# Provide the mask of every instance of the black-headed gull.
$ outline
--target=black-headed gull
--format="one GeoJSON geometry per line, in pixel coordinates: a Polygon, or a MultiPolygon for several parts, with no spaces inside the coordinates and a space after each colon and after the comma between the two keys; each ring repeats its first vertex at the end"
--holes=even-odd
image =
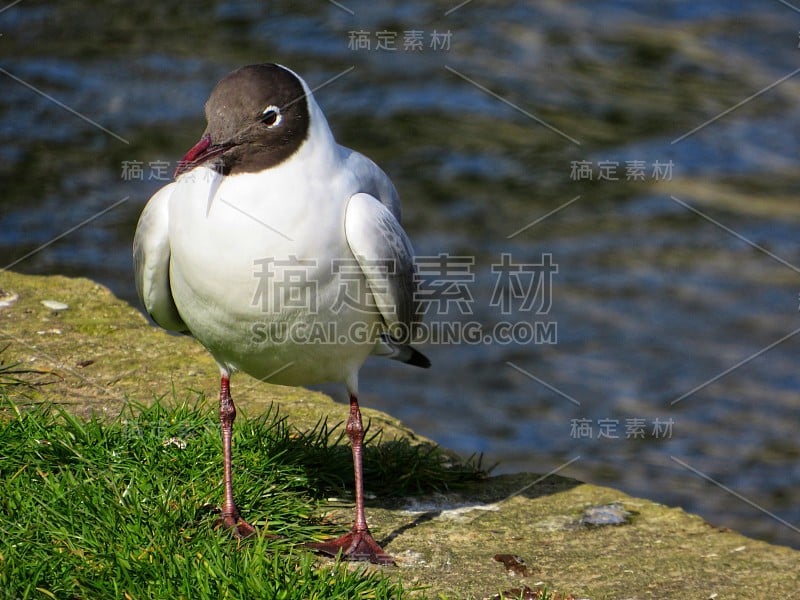
{"type": "Polygon", "coordinates": [[[419,317],[412,247],[401,225],[398,192],[384,172],[365,156],[337,144],[307,84],[293,71],[274,63],[242,67],[222,79],[214,88],[205,106],[207,129],[176,169],[175,181],[162,188],[149,200],[139,220],[133,246],[137,291],[148,313],[160,327],[193,335],[216,358],[221,374],[219,411],[223,438],[224,496],[219,523],[240,537],[255,531],[240,515],[233,500],[231,469],[231,435],[236,413],[229,387],[229,378],[236,370],[273,383],[293,386],[343,381],[350,395],[350,412],[345,428],[352,445],[355,477],[356,514],[352,530],[342,537],[311,546],[322,553],[385,564],[393,562],[372,537],[364,515],[362,463],[363,429],[357,397],[359,368],[370,354],[385,356],[425,368],[430,361],[407,343],[419,317]]]}

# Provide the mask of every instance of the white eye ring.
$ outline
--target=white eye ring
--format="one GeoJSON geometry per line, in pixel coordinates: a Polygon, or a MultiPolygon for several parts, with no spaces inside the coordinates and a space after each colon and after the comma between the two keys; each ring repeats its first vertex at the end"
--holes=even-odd
{"type": "Polygon", "coordinates": [[[272,105],[268,105],[262,112],[262,117],[266,116],[271,112],[276,115],[274,122],[266,124],[268,128],[273,128],[277,126],[281,123],[282,119],[282,115],[279,107],[272,105]]]}

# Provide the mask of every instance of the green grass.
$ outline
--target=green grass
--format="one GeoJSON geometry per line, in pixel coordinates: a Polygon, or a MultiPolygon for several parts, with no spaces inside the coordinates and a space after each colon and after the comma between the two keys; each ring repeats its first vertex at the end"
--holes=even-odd
{"type": "MultiPolygon", "coordinates": [[[[341,438],[341,427],[329,428],[324,422],[308,434],[295,432],[273,411],[257,418],[238,417],[234,430],[234,486],[239,509],[262,533],[277,534],[277,540],[265,535],[241,542],[212,527],[221,494],[221,444],[215,410],[194,405],[135,407],[109,424],[96,419],[84,421],[52,406],[18,407],[6,398],[0,385],[0,600],[23,598],[193,598],[397,598],[406,595],[396,571],[376,572],[314,557],[303,550],[302,543],[340,533],[321,522],[318,502],[327,495],[353,487],[350,448],[341,438]]],[[[369,490],[381,496],[428,492],[482,476],[478,464],[452,464],[440,449],[400,442],[382,444],[374,435],[367,446],[364,465],[369,490]]]]}

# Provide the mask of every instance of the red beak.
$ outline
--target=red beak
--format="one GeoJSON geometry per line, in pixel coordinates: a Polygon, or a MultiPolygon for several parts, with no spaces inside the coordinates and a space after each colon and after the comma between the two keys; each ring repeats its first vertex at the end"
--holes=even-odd
{"type": "Polygon", "coordinates": [[[210,135],[206,134],[187,152],[177,166],[174,173],[173,177],[176,178],[182,174],[191,170],[197,166],[217,156],[232,146],[229,144],[212,144],[210,135]]]}

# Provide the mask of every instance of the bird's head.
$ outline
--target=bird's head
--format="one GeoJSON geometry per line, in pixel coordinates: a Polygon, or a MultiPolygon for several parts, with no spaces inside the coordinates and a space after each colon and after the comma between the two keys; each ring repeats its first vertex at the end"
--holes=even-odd
{"type": "Polygon", "coordinates": [[[186,153],[175,172],[175,178],[199,165],[206,165],[223,174],[231,174],[260,171],[280,164],[296,153],[308,136],[310,127],[309,94],[301,79],[289,69],[275,64],[259,64],[242,67],[231,73],[216,84],[205,106],[207,126],[200,140],[186,153]]]}

